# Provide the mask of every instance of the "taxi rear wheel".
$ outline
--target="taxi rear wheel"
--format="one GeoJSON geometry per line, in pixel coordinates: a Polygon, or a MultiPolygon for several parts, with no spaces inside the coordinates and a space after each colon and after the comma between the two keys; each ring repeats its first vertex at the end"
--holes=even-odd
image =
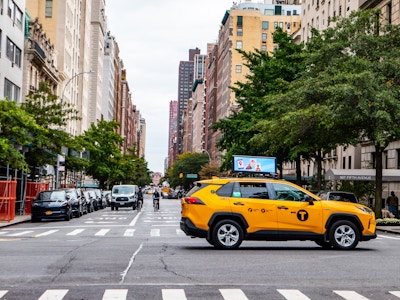
{"type": "Polygon", "coordinates": [[[237,249],[241,245],[244,236],[244,232],[242,228],[236,221],[232,220],[221,220],[214,226],[212,234],[212,240],[215,247],[219,249],[237,249]]]}
{"type": "Polygon", "coordinates": [[[355,248],[359,241],[359,236],[360,236],[358,228],[351,222],[346,220],[341,220],[334,223],[330,229],[329,238],[331,244],[334,249],[346,250],[350,250],[355,248]]]}

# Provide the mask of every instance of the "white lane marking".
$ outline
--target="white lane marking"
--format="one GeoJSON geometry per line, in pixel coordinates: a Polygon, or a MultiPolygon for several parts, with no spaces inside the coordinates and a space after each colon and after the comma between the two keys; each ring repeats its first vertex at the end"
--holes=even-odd
{"type": "Polygon", "coordinates": [[[389,291],[389,293],[395,296],[400,298],[400,291],[389,291]]]}
{"type": "Polygon", "coordinates": [[[248,300],[248,299],[245,295],[242,290],[238,289],[219,289],[220,292],[225,300],[248,300]]]}
{"type": "Polygon", "coordinates": [[[86,229],[76,229],[72,231],[67,234],[69,236],[74,236],[79,234],[81,233],[86,229]]]}
{"type": "Polygon", "coordinates": [[[290,289],[278,289],[277,291],[285,297],[286,299],[291,300],[310,300],[310,299],[298,290],[290,289]]]}
{"type": "Polygon", "coordinates": [[[368,300],[368,298],[366,298],[363,296],[359,294],[354,291],[338,290],[334,290],[333,292],[337,294],[343,298],[349,300],[368,300]]]}
{"type": "Polygon", "coordinates": [[[137,250],[133,253],[132,257],[131,257],[127,267],[121,274],[121,279],[120,283],[121,285],[124,281],[125,277],[126,276],[134,261],[136,256],[141,250],[143,247],[143,243],[142,243],[137,250]]]}
{"type": "Polygon", "coordinates": [[[2,298],[6,293],[7,295],[8,290],[0,290],[0,298],[2,298]]]}
{"type": "Polygon", "coordinates": [[[162,289],[162,299],[165,300],[187,300],[186,296],[185,295],[185,291],[182,289],[162,289]]]}
{"type": "Polygon", "coordinates": [[[400,237],[395,237],[382,235],[378,235],[378,237],[380,237],[388,239],[400,240],[400,237]]]}
{"type": "Polygon", "coordinates": [[[26,234],[34,232],[32,231],[25,231],[21,232],[8,235],[10,236],[20,236],[26,234]]]}
{"type": "Polygon", "coordinates": [[[63,290],[59,289],[61,290],[46,290],[46,292],[42,294],[42,296],[37,300],[59,300],[63,299],[63,297],[67,294],[68,290],[63,290]]]}
{"type": "Polygon", "coordinates": [[[160,236],[160,229],[151,229],[150,234],[150,236],[154,237],[156,236],[160,236]]]}
{"type": "Polygon", "coordinates": [[[179,235],[187,235],[180,229],[176,229],[176,234],[179,235]]]}
{"type": "Polygon", "coordinates": [[[52,234],[59,231],[60,230],[50,230],[36,235],[33,237],[37,237],[46,236],[52,234]]]}
{"type": "Polygon", "coordinates": [[[139,212],[131,222],[128,226],[135,226],[136,223],[139,217],[142,213],[143,212],[139,212]]]}
{"type": "Polygon", "coordinates": [[[98,231],[95,235],[96,236],[104,236],[111,230],[109,229],[102,229],[98,231]]]}
{"type": "Polygon", "coordinates": [[[129,289],[108,289],[106,290],[105,291],[102,300],[125,300],[127,296],[128,290],[129,289]]]}
{"type": "Polygon", "coordinates": [[[130,237],[134,236],[134,234],[136,230],[137,229],[127,229],[124,234],[124,236],[130,237]]]}
{"type": "Polygon", "coordinates": [[[5,235],[9,233],[10,232],[5,231],[1,231],[0,234],[1,235],[5,235]]]}

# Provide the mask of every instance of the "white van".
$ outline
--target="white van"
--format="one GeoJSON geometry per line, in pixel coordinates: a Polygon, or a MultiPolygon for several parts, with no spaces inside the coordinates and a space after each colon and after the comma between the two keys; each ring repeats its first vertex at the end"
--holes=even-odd
{"type": "Polygon", "coordinates": [[[112,187],[111,196],[111,203],[110,201],[111,210],[114,210],[114,207],[117,211],[119,207],[131,207],[135,210],[137,206],[137,198],[138,186],[136,185],[116,185],[112,187]]]}

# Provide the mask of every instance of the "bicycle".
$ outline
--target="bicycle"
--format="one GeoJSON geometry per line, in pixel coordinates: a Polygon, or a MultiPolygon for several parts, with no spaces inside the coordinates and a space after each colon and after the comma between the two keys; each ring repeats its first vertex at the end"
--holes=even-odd
{"type": "Polygon", "coordinates": [[[140,212],[143,206],[143,200],[142,199],[138,199],[137,206],[137,211],[140,212]]]}
{"type": "Polygon", "coordinates": [[[159,199],[153,199],[153,204],[154,212],[157,212],[159,209],[159,199]]]}

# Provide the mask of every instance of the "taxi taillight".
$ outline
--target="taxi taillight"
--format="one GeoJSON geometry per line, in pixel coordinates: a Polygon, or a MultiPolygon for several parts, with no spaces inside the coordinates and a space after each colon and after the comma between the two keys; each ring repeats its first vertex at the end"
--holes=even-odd
{"type": "Polygon", "coordinates": [[[204,205],[204,203],[199,199],[195,197],[185,197],[184,200],[186,204],[195,204],[204,205]]]}

